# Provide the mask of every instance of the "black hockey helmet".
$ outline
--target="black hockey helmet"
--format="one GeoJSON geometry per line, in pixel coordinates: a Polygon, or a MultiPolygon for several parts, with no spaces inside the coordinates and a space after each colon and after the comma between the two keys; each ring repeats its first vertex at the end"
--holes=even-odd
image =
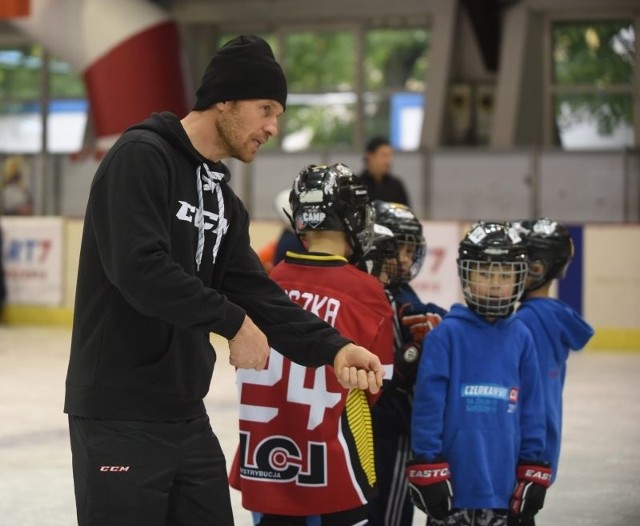
{"type": "Polygon", "coordinates": [[[466,303],[473,310],[482,316],[505,317],[511,314],[517,301],[523,293],[527,270],[527,245],[510,223],[490,222],[480,221],[473,225],[460,243],[458,254],[458,270],[466,303]],[[507,297],[496,297],[490,294],[484,295],[477,292],[480,282],[476,279],[481,273],[488,282],[510,274],[513,276],[514,284],[511,294],[507,297]]]}
{"type": "Polygon", "coordinates": [[[562,278],[573,256],[574,249],[572,240],[567,227],[554,220],[543,218],[515,221],[514,226],[527,244],[529,267],[529,277],[535,281],[526,291],[536,290],[552,280],[562,278]],[[540,272],[536,267],[535,263],[541,263],[543,268],[540,272]]]}
{"type": "Polygon", "coordinates": [[[313,231],[329,230],[345,232],[355,257],[367,252],[373,242],[374,214],[366,187],[358,181],[350,168],[343,164],[339,163],[330,166],[322,165],[309,165],[300,172],[294,181],[289,198],[293,216],[292,225],[298,235],[313,231]]]}
{"type": "Polygon", "coordinates": [[[375,211],[376,223],[389,228],[394,235],[399,248],[405,246],[411,250],[411,260],[410,264],[404,264],[398,259],[395,269],[388,269],[387,273],[394,284],[407,283],[417,276],[423,266],[426,255],[426,245],[422,225],[417,217],[409,207],[403,204],[377,200],[373,204],[375,211]]]}
{"type": "Polygon", "coordinates": [[[380,280],[384,282],[385,286],[389,284],[391,277],[388,273],[388,260],[396,261],[398,256],[398,249],[396,240],[392,231],[388,228],[377,223],[374,226],[374,237],[370,250],[356,261],[356,266],[362,270],[376,277],[380,280]],[[383,279],[382,273],[384,269],[387,279],[383,279]]]}

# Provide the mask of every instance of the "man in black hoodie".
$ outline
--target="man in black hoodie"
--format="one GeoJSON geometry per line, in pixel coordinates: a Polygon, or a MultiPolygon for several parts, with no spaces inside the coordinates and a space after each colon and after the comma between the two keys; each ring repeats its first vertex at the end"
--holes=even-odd
{"type": "Polygon", "coordinates": [[[208,391],[216,356],[208,336],[213,332],[229,339],[230,363],[239,368],[265,369],[270,345],[303,366],[332,365],[343,387],[378,390],[384,374],[378,357],[339,335],[333,328],[296,304],[267,276],[249,242],[249,214],[227,183],[230,175],[221,159],[232,157],[250,163],[261,146],[278,132],[278,118],[285,109],[287,90],[285,77],[268,44],[257,36],[239,36],[214,53],[197,92],[194,109],[181,120],[171,113],[159,113],[126,131],[108,152],[95,174],[87,206],[80,257],[70,359],[66,382],[65,410],[69,418],[78,525],[233,525],[224,455],[210,425],[203,401],[208,391]]]}

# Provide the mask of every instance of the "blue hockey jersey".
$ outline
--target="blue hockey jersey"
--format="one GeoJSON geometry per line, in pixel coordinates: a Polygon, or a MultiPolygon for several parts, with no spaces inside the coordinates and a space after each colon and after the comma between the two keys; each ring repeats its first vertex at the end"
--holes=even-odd
{"type": "Polygon", "coordinates": [[[560,450],[562,425],[562,395],[566,374],[566,364],[570,350],[579,350],[585,346],[594,333],[593,329],[573,308],[561,301],[553,298],[534,298],[523,301],[515,316],[522,321],[530,330],[534,337],[545,400],[546,428],[546,456],[552,464],[553,481],[556,480],[560,450]]]}
{"type": "Polygon", "coordinates": [[[412,418],[412,448],[415,456],[430,461],[441,457],[449,463],[454,497],[454,508],[507,508],[516,480],[516,467],[519,460],[544,461],[545,420],[543,395],[533,338],[529,330],[513,316],[489,322],[461,304],[455,304],[440,324],[426,336],[418,371],[412,418]]]}

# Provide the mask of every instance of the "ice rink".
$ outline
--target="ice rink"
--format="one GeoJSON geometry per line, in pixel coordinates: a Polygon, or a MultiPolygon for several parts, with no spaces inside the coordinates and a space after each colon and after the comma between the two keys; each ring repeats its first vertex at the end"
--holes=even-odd
{"type": "MultiPolygon", "coordinates": [[[[565,391],[565,429],[558,482],[549,490],[545,508],[538,517],[537,526],[640,526],[640,373],[640,352],[625,353],[586,351],[571,356],[565,391]]],[[[70,329],[43,327],[0,327],[0,526],[70,526],[76,524],[66,418],[62,411],[64,384],[70,340],[70,329]]],[[[230,463],[237,440],[237,408],[234,372],[227,362],[226,347],[217,343],[218,362],[207,403],[212,424],[230,463]]],[[[250,514],[241,508],[238,492],[231,490],[237,526],[251,526],[250,514]]],[[[425,525],[425,516],[417,512],[413,525],[425,525]]]]}

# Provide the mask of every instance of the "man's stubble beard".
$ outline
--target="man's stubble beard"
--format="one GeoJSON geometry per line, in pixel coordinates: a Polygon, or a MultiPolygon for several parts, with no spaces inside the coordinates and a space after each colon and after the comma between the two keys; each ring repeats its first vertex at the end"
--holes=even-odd
{"type": "Polygon", "coordinates": [[[237,159],[243,162],[248,163],[252,161],[255,156],[248,156],[242,153],[242,140],[238,131],[244,129],[243,120],[237,108],[234,106],[230,111],[225,118],[221,119],[216,122],[216,127],[220,141],[225,149],[228,153],[228,157],[237,159]]]}

